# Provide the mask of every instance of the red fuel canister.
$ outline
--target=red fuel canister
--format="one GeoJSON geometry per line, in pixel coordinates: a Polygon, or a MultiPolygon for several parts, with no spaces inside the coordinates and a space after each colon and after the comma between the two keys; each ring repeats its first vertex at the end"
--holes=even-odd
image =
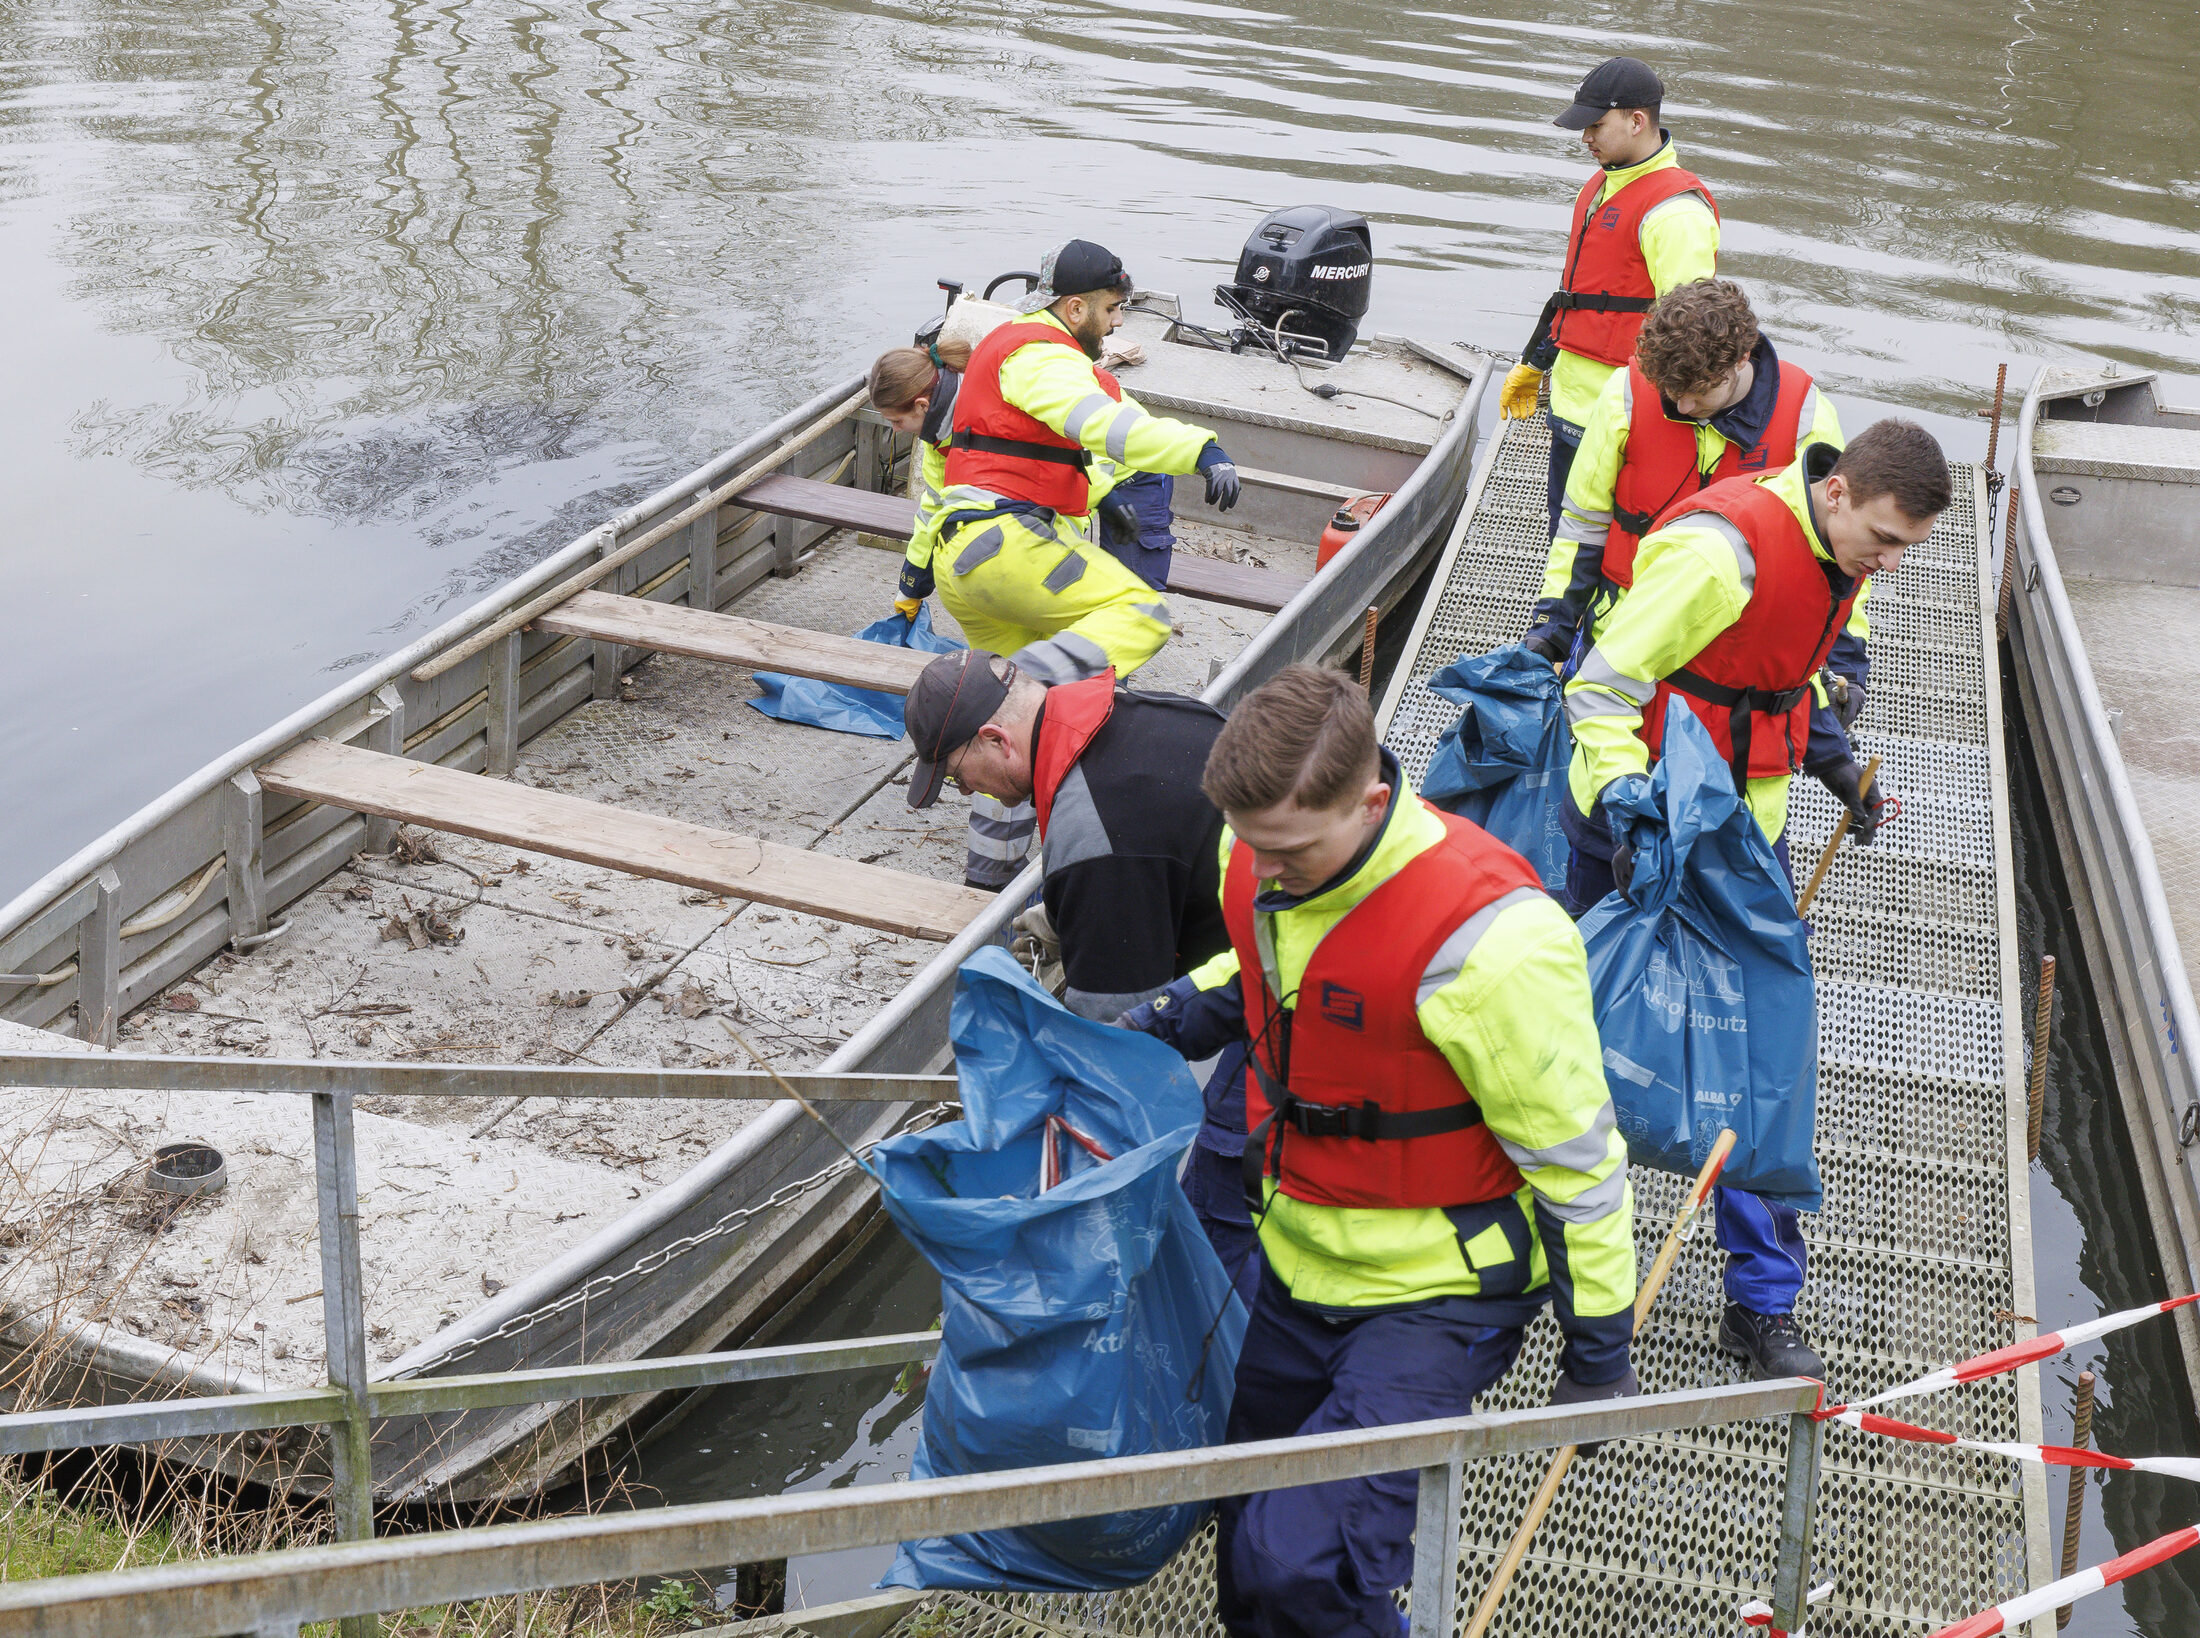
{"type": "Polygon", "coordinates": [[[1325,567],[1335,555],[1354,540],[1360,528],[1380,510],[1391,497],[1388,493],[1358,495],[1342,504],[1320,538],[1317,551],[1317,568],[1325,567]]]}

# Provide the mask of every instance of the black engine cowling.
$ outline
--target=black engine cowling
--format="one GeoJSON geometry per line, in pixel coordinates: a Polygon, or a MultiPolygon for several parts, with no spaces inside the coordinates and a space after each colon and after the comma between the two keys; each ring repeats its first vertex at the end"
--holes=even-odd
{"type": "Polygon", "coordinates": [[[1341,359],[1352,343],[1369,306],[1372,269],[1371,233],[1365,217],[1328,206],[1299,206],[1272,211],[1257,225],[1241,252],[1233,282],[1216,287],[1216,301],[1263,332],[1268,344],[1311,358],[1341,359]]]}

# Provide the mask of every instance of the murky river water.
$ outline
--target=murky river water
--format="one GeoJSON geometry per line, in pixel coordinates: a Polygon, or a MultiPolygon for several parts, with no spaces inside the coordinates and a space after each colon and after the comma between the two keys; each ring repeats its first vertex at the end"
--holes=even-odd
{"type": "MultiPolygon", "coordinates": [[[[670,5],[651,0],[511,0],[511,4],[49,0],[0,9],[0,293],[8,319],[11,389],[0,401],[0,462],[9,500],[0,678],[0,896],[18,887],[176,779],[632,498],[851,371],[930,308],[934,276],[980,280],[1075,232],[1116,247],[1144,282],[1202,301],[1264,209],[1311,199],[1362,209],[1377,223],[1374,326],[1514,348],[1547,289],[1581,159],[1547,118],[1588,63],[1621,49],[1658,63],[1672,88],[1667,122],[1725,207],[1727,256],[1784,349],[1850,396],[1968,417],[1998,362],[2085,353],[2200,375],[2200,39],[2191,9],[2157,0],[1743,6],[1719,0],[1497,6],[1479,14],[1320,0],[1261,10],[1201,1],[670,5]]],[[[2118,1141],[2104,1107],[2083,1105],[2042,1207],[2042,1313],[2147,1289],[2148,1273],[2105,1225],[2130,1186],[2090,1144],[2118,1141]]],[[[2191,1507],[2190,1496],[2107,1489],[2118,1540],[2191,1507]]],[[[2193,1603],[2133,1591],[2149,1632],[2190,1634],[2193,1603]]],[[[2169,1399],[2117,1432],[2133,1450],[2171,1448],[2169,1399]]],[[[2134,1631],[2111,1597],[2083,1606],[2071,1632],[2134,1631]]],[[[2139,1359],[2110,1359],[2119,1404],[2155,1406],[2135,1380],[2139,1359]]],[[[858,1459],[808,1454],[787,1472],[848,1471],[858,1459]]]]}

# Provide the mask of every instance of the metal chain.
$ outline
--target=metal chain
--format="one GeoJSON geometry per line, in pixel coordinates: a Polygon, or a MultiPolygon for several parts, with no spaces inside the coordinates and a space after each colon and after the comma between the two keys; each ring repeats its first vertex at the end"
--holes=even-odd
{"type": "MultiPolygon", "coordinates": [[[[511,1316],[490,1332],[456,1345],[404,1373],[409,1378],[465,1360],[489,1343],[514,1337],[645,1274],[654,1273],[682,1255],[744,1226],[749,1220],[788,1203],[816,1187],[838,1180],[855,1168],[855,1161],[844,1156],[816,1173],[781,1186],[763,1200],[729,1211],[709,1226],[642,1255],[618,1273],[598,1275],[540,1307],[511,1316]]],[[[948,1105],[933,1105],[891,1135],[904,1135],[929,1129],[947,1117],[948,1105]]],[[[868,1157],[881,1139],[859,1146],[857,1152],[868,1157]]]]}

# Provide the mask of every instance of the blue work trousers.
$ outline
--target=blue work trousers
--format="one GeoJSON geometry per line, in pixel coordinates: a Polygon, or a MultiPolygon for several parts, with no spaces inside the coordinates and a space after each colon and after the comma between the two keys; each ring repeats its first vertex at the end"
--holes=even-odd
{"type": "Polygon", "coordinates": [[[1101,546],[1154,590],[1166,590],[1173,559],[1173,476],[1140,472],[1114,486],[1110,496],[1128,504],[1139,519],[1135,537],[1121,536],[1105,518],[1095,517],[1094,527],[1101,546]]]}
{"type": "Polygon", "coordinates": [[[1548,504],[1551,537],[1555,538],[1564,505],[1567,480],[1583,435],[1583,427],[1553,415],[1548,415],[1551,438],[1549,455],[1548,504]]]}
{"type": "Polygon", "coordinates": [[[1724,1284],[1727,1299],[1759,1315],[1791,1313],[1807,1276],[1807,1253],[1795,1208],[1739,1189],[1714,1188],[1716,1244],[1726,1253],[1724,1284]]]}
{"type": "MultiPolygon", "coordinates": [[[[1468,1415],[1474,1398],[1505,1375],[1520,1351],[1522,1330],[1471,1323],[1458,1316],[1459,1298],[1339,1320],[1294,1302],[1272,1273],[1263,1273],[1240,1358],[1227,1440],[1233,1443],[1468,1415]]],[[[1403,1627],[1393,1594],[1411,1578],[1417,1475],[1407,1471],[1228,1498],[1218,1507],[1218,1611],[1231,1638],[1398,1638],[1403,1627]]]]}
{"type": "Polygon", "coordinates": [[[1182,1186],[1211,1245],[1219,1257],[1230,1280],[1250,1312],[1256,1300],[1262,1263],[1257,1230],[1250,1216],[1244,1192],[1241,1155],[1224,1154],[1202,1142],[1193,1145],[1182,1179],[1182,1186]]]}

